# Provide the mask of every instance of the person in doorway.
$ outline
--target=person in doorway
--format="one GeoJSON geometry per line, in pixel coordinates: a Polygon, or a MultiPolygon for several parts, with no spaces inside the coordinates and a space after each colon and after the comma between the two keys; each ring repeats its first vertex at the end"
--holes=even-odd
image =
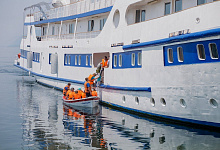
{"type": "Polygon", "coordinates": [[[102,75],[102,73],[104,70],[104,68],[108,68],[109,66],[109,59],[106,55],[103,60],[102,58],[101,67],[100,75],[102,75]]]}
{"type": "Polygon", "coordinates": [[[63,95],[66,96],[67,91],[70,89],[71,83],[69,83],[64,87],[63,91],[63,95]]]}
{"type": "Polygon", "coordinates": [[[85,78],[84,88],[85,88],[86,97],[89,97],[91,92],[91,87],[89,83],[88,78],[85,78]]]}

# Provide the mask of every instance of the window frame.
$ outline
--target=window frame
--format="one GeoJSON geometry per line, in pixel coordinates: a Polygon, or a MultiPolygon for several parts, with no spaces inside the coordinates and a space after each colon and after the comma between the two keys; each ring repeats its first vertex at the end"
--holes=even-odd
{"type": "Polygon", "coordinates": [[[174,62],[173,53],[173,49],[172,48],[168,48],[167,51],[168,64],[169,63],[173,63],[174,62]],[[172,54],[171,51],[170,50],[172,50],[172,54]]]}
{"type": "Polygon", "coordinates": [[[178,48],[177,46],[177,51],[178,61],[180,62],[184,62],[184,56],[183,49],[180,45],[178,48]],[[181,48],[181,53],[180,51],[181,48]],[[181,57],[182,57],[182,58],[181,59],[181,57]]]}
{"type": "Polygon", "coordinates": [[[209,43],[209,49],[210,55],[212,59],[219,59],[218,48],[216,43],[209,43]],[[216,47],[218,57],[216,58],[217,57],[213,57],[212,48],[211,49],[211,44],[214,44],[216,47]]]}
{"type": "Polygon", "coordinates": [[[71,55],[68,55],[68,65],[72,64],[71,63],[71,55]]]}
{"type": "Polygon", "coordinates": [[[92,55],[90,55],[90,66],[92,66],[92,55]]]}
{"type": "Polygon", "coordinates": [[[135,53],[132,53],[131,58],[131,65],[134,66],[135,66],[135,53]]]}
{"type": "Polygon", "coordinates": [[[122,54],[119,54],[119,67],[122,67],[122,54]]]}
{"type": "Polygon", "coordinates": [[[88,62],[89,60],[88,55],[86,55],[86,66],[88,66],[88,62]]]}
{"type": "Polygon", "coordinates": [[[182,0],[175,0],[175,12],[179,12],[179,11],[183,10],[182,5],[182,0]],[[176,8],[177,4],[176,2],[178,1],[181,1],[181,9],[179,10],[177,10],[177,6],[176,8]]]}
{"type": "Polygon", "coordinates": [[[164,15],[168,15],[171,14],[171,2],[165,2],[164,7],[164,15]],[[170,13],[166,14],[166,7],[167,9],[166,5],[169,4],[170,5],[169,8],[169,12],[170,13]]]}
{"type": "Polygon", "coordinates": [[[196,48],[197,46],[197,55],[200,61],[201,60],[206,60],[206,57],[204,44],[197,44],[196,48]],[[203,47],[203,53],[204,51],[203,55],[204,53],[204,58],[201,58],[202,55],[199,54],[201,54],[199,50],[199,46],[202,45],[203,47]]]}
{"type": "Polygon", "coordinates": [[[204,0],[204,3],[199,4],[199,0],[197,0],[197,6],[202,5],[208,2],[206,1],[208,0],[204,0]]]}
{"type": "Polygon", "coordinates": [[[78,62],[77,59],[77,55],[75,55],[75,64],[76,66],[78,62]]]}
{"type": "Polygon", "coordinates": [[[114,55],[114,67],[117,67],[117,55],[114,55]]]}
{"type": "Polygon", "coordinates": [[[81,55],[79,55],[78,62],[79,67],[81,64],[81,55]]]}
{"type": "Polygon", "coordinates": [[[141,66],[142,64],[142,52],[138,52],[138,66],[141,66]]]}

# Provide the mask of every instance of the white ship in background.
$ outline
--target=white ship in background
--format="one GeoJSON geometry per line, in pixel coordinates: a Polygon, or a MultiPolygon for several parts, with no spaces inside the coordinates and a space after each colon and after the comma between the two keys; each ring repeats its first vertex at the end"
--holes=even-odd
{"type": "Polygon", "coordinates": [[[35,75],[37,82],[60,89],[68,82],[75,83],[74,87],[82,87],[85,78],[94,73],[99,62],[106,56],[110,56],[110,63],[109,67],[104,69],[103,80],[99,94],[104,104],[107,104],[131,111],[160,118],[187,123],[198,124],[202,126],[220,127],[220,111],[219,107],[220,83],[220,60],[219,56],[220,44],[220,21],[217,16],[220,12],[220,2],[213,0],[80,0],[57,0],[52,2],[52,6],[44,2],[25,8],[25,16],[24,31],[26,35],[21,42],[20,48],[21,58],[15,61],[15,66],[23,69],[35,75]],[[35,7],[39,8],[40,12],[34,12],[35,7]]]}

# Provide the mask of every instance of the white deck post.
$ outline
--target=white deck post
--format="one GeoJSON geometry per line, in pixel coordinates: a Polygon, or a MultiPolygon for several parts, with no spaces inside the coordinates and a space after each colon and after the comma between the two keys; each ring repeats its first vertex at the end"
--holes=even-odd
{"type": "Polygon", "coordinates": [[[76,21],[74,31],[74,40],[76,38],[76,34],[78,21],[78,18],[76,18],[76,21]]]}
{"type": "Polygon", "coordinates": [[[59,33],[59,40],[61,37],[62,25],[63,20],[62,22],[61,20],[61,23],[59,33]]]}

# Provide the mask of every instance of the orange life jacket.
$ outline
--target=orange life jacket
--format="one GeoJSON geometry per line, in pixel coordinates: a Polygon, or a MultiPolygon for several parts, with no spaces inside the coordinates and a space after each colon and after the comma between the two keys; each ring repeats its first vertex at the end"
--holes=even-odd
{"type": "Polygon", "coordinates": [[[83,92],[82,94],[82,98],[86,98],[86,93],[83,92]]]}
{"type": "Polygon", "coordinates": [[[66,96],[68,96],[71,92],[70,88],[66,93],[66,96]]]}
{"type": "Polygon", "coordinates": [[[65,89],[67,86],[69,90],[70,86],[66,85],[64,88],[63,91],[63,95],[66,95],[67,90],[65,89]]]}
{"type": "Polygon", "coordinates": [[[77,93],[74,94],[74,99],[81,99],[81,96],[77,93]]]}
{"type": "Polygon", "coordinates": [[[92,91],[92,96],[97,96],[97,91],[92,91]]]}
{"type": "Polygon", "coordinates": [[[108,59],[106,62],[103,58],[102,61],[102,67],[107,67],[108,65],[108,59]]]}
{"type": "Polygon", "coordinates": [[[93,84],[94,80],[94,79],[91,78],[94,77],[91,73],[88,78],[90,84],[93,84]]]}
{"type": "Polygon", "coordinates": [[[83,92],[82,90],[78,90],[78,93],[81,97],[83,92]]]}
{"type": "Polygon", "coordinates": [[[69,95],[69,100],[72,100],[75,94],[75,92],[70,92],[69,95]]]}
{"type": "Polygon", "coordinates": [[[87,81],[84,83],[85,93],[88,93],[89,91],[89,87],[87,87],[87,83],[90,83],[87,81]]]}

